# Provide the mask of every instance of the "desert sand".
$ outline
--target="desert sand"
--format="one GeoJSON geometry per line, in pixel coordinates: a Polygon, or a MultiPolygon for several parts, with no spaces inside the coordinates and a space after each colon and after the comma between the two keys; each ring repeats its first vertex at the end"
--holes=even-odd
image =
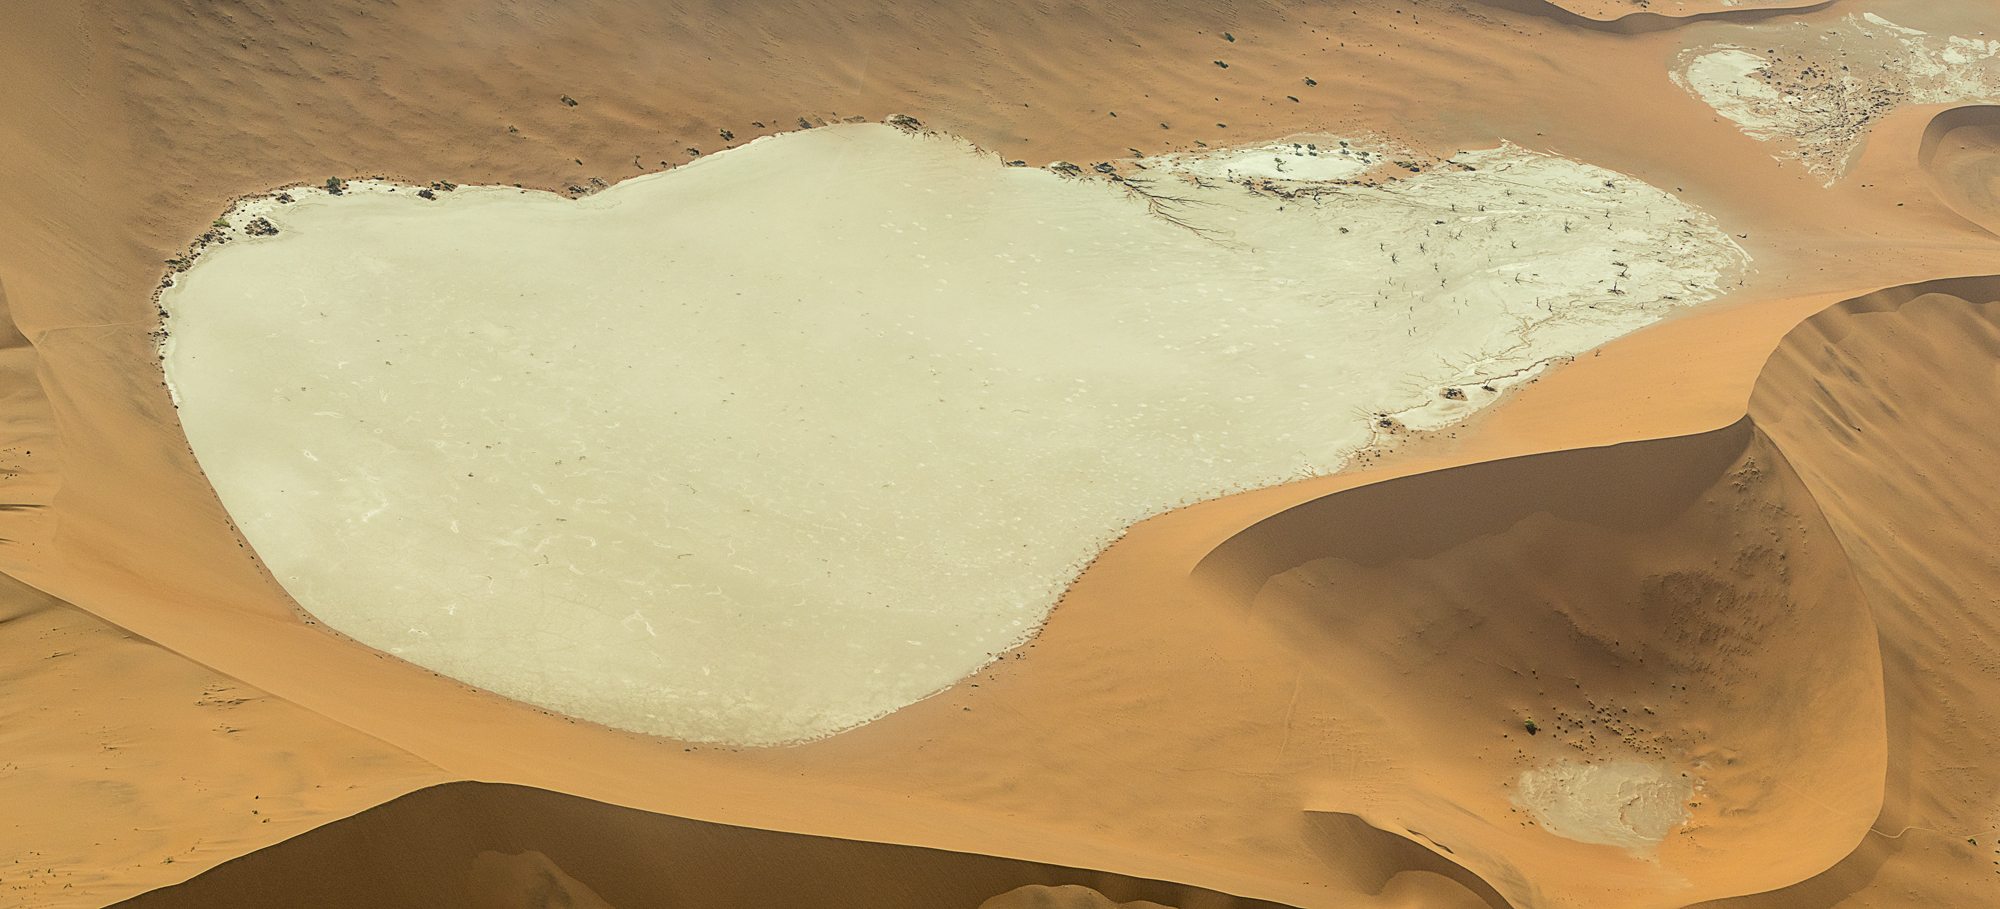
{"type": "MultiPolygon", "coordinates": [[[[1938,61],[2000,34],[2000,17],[1977,5],[1550,4],[1483,4],[737,4],[42,6],[7,11],[0,183],[4,502],[0,890],[12,905],[832,905],[1452,907],[1985,906],[2000,892],[2000,772],[1989,714],[2000,707],[1992,622],[2000,496],[1990,468],[2000,292],[1989,97],[1903,77],[1830,126],[1740,121],[1684,67],[1726,45],[1773,55],[1803,35],[1845,35],[1876,18],[1936,39],[1938,61]],[[616,198],[626,180],[695,175],[763,146],[896,114],[1029,170],[1074,161],[1090,187],[1164,156],[1259,148],[1303,134],[1391,140],[1429,168],[1502,143],[1621,174],[1712,218],[1749,261],[1720,296],[1554,360],[1487,408],[1365,440],[1340,470],[1175,507],[1134,523],[1088,560],[1023,643],[924,699],[810,743],[772,747],[652,736],[523,702],[396,656],[306,610],[245,534],[225,476],[190,442],[167,386],[161,303],[254,241],[214,226],[246,198],[338,180],[534,190],[580,210],[616,198]]],[[[1837,98],[1799,47],[1788,62],[1708,68],[1788,97],[1837,98]]]]}

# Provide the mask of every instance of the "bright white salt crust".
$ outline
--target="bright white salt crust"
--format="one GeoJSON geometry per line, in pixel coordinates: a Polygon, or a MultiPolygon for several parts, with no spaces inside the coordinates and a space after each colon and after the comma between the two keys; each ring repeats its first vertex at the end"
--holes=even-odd
{"type": "Polygon", "coordinates": [[[1393,411],[1421,427],[1461,415],[1551,357],[1579,352],[1712,295],[1746,257],[1705,216],[1656,189],[1611,172],[1510,147],[1464,154],[1455,166],[1380,189],[1333,187],[1315,202],[1160,180],[1153,190],[1196,200],[1169,209],[1201,232],[1167,222],[1117,184],[1004,166],[956,141],[846,125],[776,137],[578,200],[505,188],[462,188],[432,201],[359,183],[344,197],[296,190],[297,204],[253,203],[232,217],[268,216],[283,232],[214,248],[168,292],[167,370],[190,441],[233,518],[286,589],[327,625],[428,668],[530,703],[623,728],[692,740],[765,745],[829,735],[924,698],[1021,642],[1089,558],[1130,523],[1181,504],[1334,468],[1371,437],[1370,414],[1393,411]]]}
{"type": "Polygon", "coordinates": [[[1334,140],[1323,145],[1319,142],[1284,142],[1222,150],[1200,155],[1176,155],[1166,161],[1173,170],[1224,180],[1239,180],[1256,177],[1293,181],[1329,181],[1353,178],[1384,162],[1384,158],[1374,151],[1351,147],[1345,142],[1334,140]]]}
{"type": "Polygon", "coordinates": [[[1737,31],[1744,43],[1712,43],[1683,50],[1671,75],[1675,82],[1757,140],[1783,142],[1785,157],[1796,159],[1829,186],[1845,173],[1855,151],[1878,120],[1908,104],[1989,103],[2000,101],[2000,39],[1936,35],[1897,24],[1873,13],[1853,14],[1824,26],[1799,23],[1744,26],[1737,31]]]}

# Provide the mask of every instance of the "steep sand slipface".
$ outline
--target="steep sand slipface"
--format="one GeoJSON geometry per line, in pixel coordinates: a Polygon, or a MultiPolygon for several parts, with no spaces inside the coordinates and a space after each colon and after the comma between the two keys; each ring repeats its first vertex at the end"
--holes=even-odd
{"type": "Polygon", "coordinates": [[[1028,885],[995,897],[982,903],[979,909],[1172,909],[1149,901],[1115,902],[1093,889],[1079,885],[1065,885],[1057,887],[1042,885],[1028,885]]]}
{"type": "Polygon", "coordinates": [[[1888,787],[1881,816],[1861,850],[1826,874],[1777,893],[1729,904],[1729,909],[1783,909],[1803,905],[1984,905],[1994,885],[2000,822],[1999,728],[1983,720],[2000,702],[2000,677],[1993,672],[2000,639],[1993,622],[1993,591],[2000,590],[2000,564],[1993,558],[1993,541],[2000,536],[2000,472],[1995,472],[1995,363],[2000,361],[2000,278],[1947,279],[1885,290],[1834,307],[1799,326],[1769,360],[1750,402],[1750,412],[1785,450],[1837,533],[1880,626],[1890,725],[1888,787]]]}
{"type": "Polygon", "coordinates": [[[2000,234],[2000,107],[1983,105],[1950,109],[1938,114],[1926,128],[1922,137],[1917,161],[1940,196],[1953,211],[1993,233],[2000,234]]]}
{"type": "MultiPolygon", "coordinates": [[[[908,846],[793,834],[658,815],[527,787],[461,782],[419,790],[217,867],[178,886],[154,890],[118,904],[133,909],[256,909],[277,906],[353,909],[408,906],[429,909],[643,909],[655,906],[809,906],[932,909],[951,907],[1098,909],[1114,905],[1192,909],[1285,909],[1281,904],[1237,897],[1203,888],[1100,871],[908,846]]],[[[1430,897],[1449,893],[1432,874],[1403,881],[1392,894],[1444,909],[1481,906],[1430,897]]],[[[1367,909],[1399,909],[1410,904],[1385,901],[1367,909]]]]}
{"type": "Polygon", "coordinates": [[[1757,25],[1719,32],[1729,38],[1684,49],[1670,74],[1677,83],[1758,140],[1776,143],[1785,157],[1798,160],[1829,187],[1848,171],[1852,156],[1878,121],[1903,105],[2000,101],[2000,39],[1934,34],[1897,24],[1872,12],[1852,14],[1829,26],[1800,23],[1757,25]]]}
{"type": "Polygon", "coordinates": [[[566,873],[543,853],[533,850],[512,854],[486,850],[474,857],[467,875],[469,895],[473,904],[481,909],[547,909],[552,906],[567,909],[615,909],[586,885],[566,873]]]}
{"type": "MultiPolygon", "coordinates": [[[[1797,9],[1817,5],[1794,0],[1550,0],[1551,5],[1591,19],[1610,21],[1629,17],[1682,18],[1707,16],[1719,13],[1738,13],[1769,10],[1797,9]]],[[[1526,6],[1525,0],[1495,3],[1517,9],[1526,6]]]]}
{"type": "Polygon", "coordinates": [[[278,235],[242,238],[208,254],[161,301],[172,312],[166,362],[191,442],[237,523],[285,587],[315,616],[368,644],[505,695],[623,728],[695,740],[767,744],[829,735],[925,697],[1018,643],[1101,545],[1135,520],[1187,502],[1335,468],[1392,411],[1410,426],[1440,425],[1491,399],[1550,357],[1578,352],[1713,294],[1744,257],[1704,216],[1656,189],[1607,171],[1510,147],[1462,154],[1441,168],[1378,189],[1297,182],[1263,193],[1166,179],[1080,182],[998,164],[955,141],[860,125],[781,136],[577,202],[504,188],[460,189],[431,202],[381,184],[252,204],[232,218],[268,217],[278,235]]]}
{"type": "Polygon", "coordinates": [[[1333,768],[1305,805],[1308,811],[1345,811],[1439,849],[1522,906],[1670,906],[1784,886],[1818,873],[1852,851],[1880,808],[1885,754],[1881,679],[1874,627],[1830,529],[1780,453],[1746,421],[1703,435],[1511,459],[1405,478],[1335,494],[1269,519],[1215,551],[1200,570],[1296,645],[1298,656],[1386,714],[1417,772],[1397,791],[1349,789],[1333,768]]]}

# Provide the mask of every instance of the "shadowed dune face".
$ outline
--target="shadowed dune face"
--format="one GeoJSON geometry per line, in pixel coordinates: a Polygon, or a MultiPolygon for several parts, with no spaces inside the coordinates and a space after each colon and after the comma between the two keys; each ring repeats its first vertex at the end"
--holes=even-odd
{"type": "Polygon", "coordinates": [[[1309,796],[1306,809],[1347,811],[1448,853],[1519,905],[1670,905],[1787,885],[1827,868],[1853,849],[1879,808],[1884,754],[1881,678],[1873,624],[1825,520],[1777,448],[1747,420],[1708,434],[1512,459],[1395,480],[1326,497],[1267,520],[1217,549],[1198,570],[1295,646],[1302,658],[1387,716],[1425,773],[1396,794],[1349,791],[1332,782],[1309,796]],[[1599,880],[1577,869],[1606,869],[1599,880]]]}
{"type": "Polygon", "coordinates": [[[1955,212],[1990,232],[2000,233],[2000,106],[1979,105],[1950,109],[1934,117],[1923,134],[1917,162],[1943,201],[1955,212]]]}
{"type": "Polygon", "coordinates": [[[1800,3],[1793,0],[1661,0],[1657,3],[1644,0],[1477,0],[1481,5],[1549,19],[1568,26],[1625,35],[1642,34],[1679,28],[1699,22],[1755,22],[1776,17],[1817,11],[1832,5],[1832,0],[1814,4],[1800,3]]]}
{"type": "Polygon", "coordinates": [[[0,411],[10,418],[0,422],[0,478],[6,485],[4,501],[0,501],[0,513],[5,515],[8,535],[3,544],[28,544],[47,539],[55,522],[47,510],[61,484],[56,457],[59,445],[52,408],[38,376],[40,356],[15,322],[4,282],[0,282],[0,411]]]}
{"type": "MultiPolygon", "coordinates": [[[[117,905],[134,909],[262,907],[481,909],[569,906],[579,909],[715,906],[868,906],[880,909],[973,909],[985,903],[993,909],[1089,909],[1135,903],[1194,909],[1282,909],[1279,904],[1239,898],[1199,888],[1096,871],[891,844],[852,841],[714,824],[628,809],[528,787],[462,782],[427,788],[224,864],[181,885],[155,890],[117,905]]],[[[1425,888],[1406,881],[1399,889],[1422,895],[1425,888]]]]}
{"type": "Polygon", "coordinates": [[[1078,885],[1051,887],[1044,885],[1028,885],[987,900],[979,909],[1167,909],[1160,904],[1142,900],[1123,903],[1114,902],[1097,891],[1078,885]]]}

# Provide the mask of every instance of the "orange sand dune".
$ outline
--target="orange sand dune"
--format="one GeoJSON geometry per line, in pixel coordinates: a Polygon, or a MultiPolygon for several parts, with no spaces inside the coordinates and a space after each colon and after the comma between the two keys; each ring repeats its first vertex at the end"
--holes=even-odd
{"type": "MultiPolygon", "coordinates": [[[[215,869],[180,886],[158,890],[119,904],[131,907],[377,906],[418,905],[433,907],[706,905],[711,906],[852,905],[928,909],[947,905],[1004,909],[1073,905],[1077,894],[1013,893],[1023,887],[1087,889],[1112,900],[1198,909],[1261,909],[1272,904],[1160,881],[992,857],[731,827],[636,811],[518,786],[455,783],[420,790],[215,869]],[[563,896],[539,896],[557,887],[563,896]]],[[[1421,873],[1405,876],[1396,888],[1422,899],[1450,884],[1421,873]]],[[[1360,827],[1355,838],[1383,840],[1378,850],[1411,852],[1392,837],[1360,827]]]]}
{"type": "Polygon", "coordinates": [[[1925,129],[1917,163],[1930,178],[1939,196],[1959,215],[1989,231],[2000,233],[2000,107],[1981,105],[1953,108],[1938,114],[1925,129]]]}
{"type": "MultiPolygon", "coordinates": [[[[1985,795],[1966,773],[1989,747],[1946,713],[1994,702],[1995,694],[1966,677],[1947,682],[1917,668],[1979,661],[1984,633],[1960,599],[1922,596],[1929,585],[1990,586],[1991,561],[1951,550],[1991,531],[1979,466],[1951,453],[1978,450],[1988,429],[1962,412],[1978,402],[1965,378],[1989,370],[2000,335],[1985,298],[2000,298],[2000,279],[1967,279],[1892,289],[1835,306],[1789,333],[1759,378],[1746,421],[1702,435],[1481,463],[1313,496],[1291,486],[1252,496],[1287,494],[1300,504],[1192,554],[1159,529],[1189,512],[1149,521],[1111,551],[1079,593],[1138,559],[1176,549],[1201,562],[1170,600],[1218,616],[1248,608],[1283,631],[1265,649],[1301,648],[1331,695],[1409,714],[1403,721],[1370,723],[1378,735],[1395,734],[1431,776],[1358,799],[1338,787],[1309,790],[1296,806],[1319,832],[1323,860],[1368,861],[1376,882],[1355,887],[1344,906],[1412,871],[1458,880],[1455,900],[1483,890],[1473,871],[1523,905],[1565,905],[1554,891],[1592,881],[1614,858],[1533,830],[1454,829],[1450,805],[1492,797],[1444,783],[1479,778],[1481,769],[1438,770],[1520,734],[1504,724],[1537,713],[1556,753],[1615,750],[1610,734],[1678,753],[1712,747],[1717,777],[1687,834],[1658,853],[1685,877],[1740,891],[1779,888],[1729,905],[1836,906],[1843,897],[1917,890],[1911,905],[1966,905],[1953,895],[1986,887],[1987,864],[1970,842],[1996,838],[1985,795]],[[1743,534],[1765,542],[1749,549],[1659,538],[1611,556],[1632,535],[1702,527],[1712,542],[1743,534]],[[1311,589],[1332,571],[1369,576],[1370,595],[1326,601],[1311,589]],[[1406,609],[1380,609],[1427,586],[1458,587],[1456,613],[1423,614],[1436,596],[1417,596],[1406,609]],[[1909,481],[1923,475],[1969,495],[1954,506],[1931,504],[1909,481]],[[1503,577],[1539,549],[1579,566],[1503,577]],[[1960,440],[1896,429],[1940,416],[1965,429],[1960,440]],[[1325,813],[1344,799],[1401,840],[1325,813]],[[1632,568],[1678,553],[1688,566],[1649,576],[1632,568]],[[1577,850],[1554,881],[1535,854],[1577,850]],[[1881,462],[1852,456],[1864,444],[1888,444],[1897,457],[1881,462]],[[1534,601],[1569,604],[1537,632],[1534,601]],[[1600,602],[1634,598],[1638,610],[1592,613],[1600,602]],[[1657,708],[1642,722],[1619,715],[1625,703],[1657,708]],[[1656,608],[1679,615],[1649,633],[1645,617],[1656,608]],[[1494,546],[1526,547],[1510,558],[1490,558],[1494,546]],[[1361,516],[1384,533],[1353,534],[1361,516]],[[1856,508],[1893,519],[1858,522],[1856,508]],[[1780,699],[1766,708],[1741,702],[1744,697],[1780,699]]],[[[820,746],[759,754],[796,767],[841,763],[838,745],[909,729],[949,749],[938,719],[957,704],[1054,719],[1057,701],[1020,684],[924,705],[820,746]]],[[[286,888],[328,861],[308,856],[310,836],[227,867],[199,886],[219,886],[239,873],[286,888]]],[[[1302,662],[1281,750],[1321,750],[1334,703],[1307,696],[1302,662]]],[[[1552,377],[1497,416],[1533,415],[1544,393],[1604,367],[1594,363],[1552,377]]],[[[1093,616],[1065,613],[1040,646],[1069,645],[1093,616]]],[[[1098,700],[1073,684],[1091,676],[1067,672],[1071,705],[1098,700]]],[[[946,768],[917,762],[896,771],[936,779],[946,768]]],[[[1368,777],[1347,767],[1319,779],[1347,785],[1368,777]]],[[[596,889],[595,878],[557,861],[564,874],[596,889]]],[[[1624,351],[1628,371],[1644,350],[1624,351]]]]}
{"type": "MultiPolygon", "coordinates": [[[[946,868],[980,854],[1303,906],[1490,904],[1474,871],[1510,896],[1549,905],[1658,905],[1780,888],[1730,905],[1990,905],[1996,827],[1990,600],[1999,517],[1989,472],[1993,290],[1978,280],[1897,288],[1798,322],[1862,289],[1989,271],[2000,248],[1970,190],[1983,133],[1950,129],[1923,152],[1934,109],[1884,118],[1849,177],[1826,189],[1666,80],[1681,29],[1606,28],[1509,8],[1438,2],[1230,6],[1099,1],[1046,10],[995,4],[316,4],[311,10],[252,0],[224,7],[81,1],[10,11],[0,42],[10,88],[0,118],[0,281],[19,339],[0,338],[1,570],[38,590],[9,594],[0,784],[0,891],[22,906],[101,906],[180,879],[405,792],[456,779],[510,783],[708,823],[939,850],[946,868]],[[367,175],[585,190],[781,129],[901,111],[1014,159],[1095,161],[1314,131],[1382,133],[1442,153],[1507,139],[1639,176],[1716,214],[1757,261],[1732,297],[1565,364],[1489,415],[1343,474],[1209,502],[1140,524],[1084,573],[1034,644],[960,685],[870,726],[807,747],[741,752],[644,738],[537,712],[356,646],[304,618],[241,542],[183,441],[153,358],[151,290],[233,197],[291,183],[367,175]],[[1665,628],[1605,625],[1534,655],[1574,676],[1568,694],[1528,695],[1496,660],[1480,663],[1477,631],[1404,655],[1380,642],[1430,633],[1392,623],[1349,634],[1358,606],[1305,586],[1331,571],[1392,597],[1456,586],[1481,595],[1457,620],[1532,618],[1548,640],[1560,624],[1532,598],[1575,600],[1689,591],[1674,615],[1792,598],[1822,623],[1754,628],[1711,623],[1741,651],[1726,668],[1784,715],[1764,718],[1691,683],[1666,734],[1740,732],[1757,759],[1841,790],[1795,793],[1773,772],[1764,816],[1801,819],[1789,840],[1700,863],[1664,846],[1661,865],[1488,818],[1452,828],[1454,804],[1500,807],[1488,781],[1532,709],[1585,740],[1614,676],[1667,703],[1681,683],[1652,656],[1707,676],[1665,628]],[[1553,514],[1372,566],[1340,547],[1226,555],[1195,580],[1195,566],[1246,529],[1349,488],[1429,490],[1401,512],[1457,516],[1446,468],[1636,441],[1662,466],[1595,487],[1678,504],[1623,530],[1553,514]],[[1603,564],[1551,568],[1549,583],[1474,584],[1493,553],[1545,557],[1567,539],[1593,547],[1603,564]],[[1880,686],[1883,729],[1800,754],[1816,734],[1845,730],[1869,685],[1880,686]],[[1762,539],[1790,568],[1735,560],[1735,532],[1762,539]],[[1759,465],[1744,515],[1725,509],[1748,458],[1759,465]],[[1857,650],[1859,602],[1876,630],[1880,668],[1857,650]],[[1647,581],[1708,572],[1736,589],[1647,581]],[[1799,678],[1830,684],[1831,701],[1800,700],[1799,678]],[[1686,890],[1660,889],[1668,866],[1688,869],[1686,890]],[[1458,736],[1489,751],[1442,755],[1458,736]]],[[[615,891],[540,848],[484,862],[495,886],[539,877],[615,891]]],[[[1772,831],[1702,818],[1721,844],[1766,844],[1772,831]]],[[[1546,461],[1485,466],[1508,477],[1547,474],[1546,461]]],[[[1845,3],[1795,14],[1812,23],[1869,7],[1845,3]]],[[[1718,799],[1764,793],[1748,777],[1718,799]]],[[[1403,534],[1463,532],[1405,521],[1403,534]]]]}

